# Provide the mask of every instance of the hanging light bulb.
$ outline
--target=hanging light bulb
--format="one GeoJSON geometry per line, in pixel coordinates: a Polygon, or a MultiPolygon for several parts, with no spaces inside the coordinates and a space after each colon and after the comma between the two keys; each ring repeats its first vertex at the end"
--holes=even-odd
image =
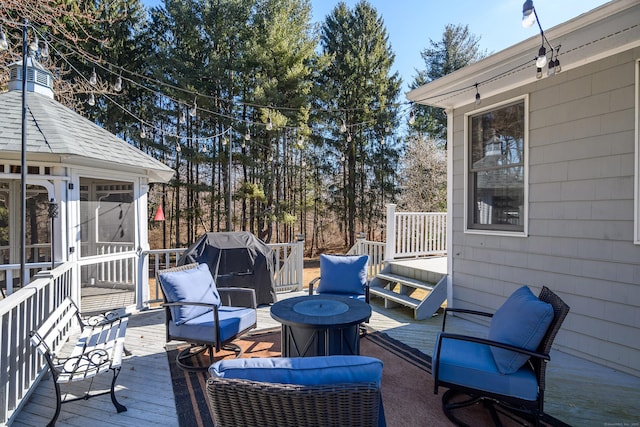
{"type": "Polygon", "coordinates": [[[94,68],[91,74],[89,81],[89,83],[93,86],[97,84],[97,76],[94,68]]]}
{"type": "Polygon", "coordinates": [[[246,143],[243,141],[241,145],[241,148],[244,149],[246,148],[246,143]]]}
{"type": "Polygon", "coordinates": [[[29,52],[31,55],[35,55],[35,54],[39,49],[39,40],[37,34],[34,37],[34,38],[30,44],[29,45],[29,52]]]}
{"type": "Polygon", "coordinates": [[[532,26],[536,22],[536,18],[534,10],[533,1],[531,0],[526,0],[523,5],[523,14],[522,23],[523,27],[528,28],[532,26]]]}
{"type": "Polygon", "coordinates": [[[409,115],[409,119],[408,121],[410,125],[413,125],[415,122],[415,114],[413,110],[411,110],[409,115]]]}
{"type": "Polygon", "coordinates": [[[202,152],[205,153],[209,150],[208,149],[206,146],[203,146],[201,149],[202,152]]]}
{"type": "Polygon", "coordinates": [[[147,135],[146,136],[146,131],[144,125],[143,127],[141,123],[140,128],[140,137],[141,139],[145,139],[147,135]]]}
{"type": "Polygon", "coordinates": [[[536,66],[542,68],[547,64],[546,50],[544,46],[544,45],[539,49],[539,53],[536,62],[536,66]]]}
{"type": "Polygon", "coordinates": [[[0,51],[7,50],[8,48],[8,42],[5,34],[1,26],[0,27],[0,51]]]}
{"type": "Polygon", "coordinates": [[[349,144],[352,140],[352,137],[350,131],[347,135],[347,139],[346,137],[347,142],[349,142],[349,144]]]}
{"type": "Polygon", "coordinates": [[[186,123],[186,115],[184,111],[182,111],[179,118],[179,124],[183,124],[186,123]]]}
{"type": "Polygon", "coordinates": [[[269,111],[269,115],[267,119],[266,130],[271,131],[273,128],[272,120],[271,119],[270,113],[269,111]]]}
{"type": "Polygon", "coordinates": [[[87,103],[88,105],[93,106],[95,105],[95,97],[93,93],[94,92],[90,93],[88,98],[87,103]]]}
{"type": "Polygon", "coordinates": [[[44,59],[48,58],[50,53],[49,51],[48,44],[45,39],[44,43],[43,41],[43,46],[41,50],[40,51],[40,57],[44,59]]]}
{"type": "Polygon", "coordinates": [[[381,140],[380,138],[380,143],[381,145],[385,145],[385,143],[386,143],[384,138],[382,138],[381,140]]]}
{"type": "Polygon", "coordinates": [[[119,92],[122,90],[122,80],[121,76],[118,76],[113,86],[114,91],[119,92]]]}
{"type": "Polygon", "coordinates": [[[536,77],[537,79],[541,79],[543,76],[542,68],[541,67],[537,67],[536,77]]]}
{"type": "Polygon", "coordinates": [[[181,152],[181,147],[180,143],[177,143],[176,146],[176,152],[179,153],[181,152]]]}
{"type": "Polygon", "coordinates": [[[251,139],[251,135],[248,127],[244,136],[244,138],[247,142],[248,141],[251,139]]]}
{"type": "Polygon", "coordinates": [[[304,140],[302,135],[300,135],[298,139],[298,142],[297,143],[299,148],[303,148],[304,146],[304,140]]]}
{"type": "Polygon", "coordinates": [[[274,160],[274,158],[272,154],[270,154],[268,158],[269,163],[270,162],[273,162],[274,160]]]}
{"type": "Polygon", "coordinates": [[[547,76],[551,76],[555,75],[556,71],[555,66],[555,60],[553,59],[551,59],[548,64],[547,75],[547,76]]]}
{"type": "Polygon", "coordinates": [[[306,160],[302,160],[301,165],[302,167],[306,167],[306,160]]]}
{"type": "Polygon", "coordinates": [[[346,159],[345,158],[344,153],[341,157],[340,161],[343,162],[345,162],[346,159]]]}
{"type": "Polygon", "coordinates": [[[197,107],[196,100],[195,98],[192,106],[189,112],[189,115],[193,118],[195,118],[197,113],[197,107]]]}
{"type": "Polygon", "coordinates": [[[562,70],[559,59],[556,58],[555,63],[555,71],[556,73],[560,73],[562,70]]]}
{"type": "Polygon", "coordinates": [[[347,128],[345,120],[343,118],[342,123],[340,127],[340,133],[345,133],[347,130],[347,128]]]}
{"type": "Polygon", "coordinates": [[[222,140],[222,145],[225,146],[227,145],[227,139],[225,136],[222,140]]]}
{"type": "Polygon", "coordinates": [[[478,83],[476,83],[475,86],[476,90],[475,101],[475,105],[478,106],[481,104],[481,97],[478,90],[478,83]]]}

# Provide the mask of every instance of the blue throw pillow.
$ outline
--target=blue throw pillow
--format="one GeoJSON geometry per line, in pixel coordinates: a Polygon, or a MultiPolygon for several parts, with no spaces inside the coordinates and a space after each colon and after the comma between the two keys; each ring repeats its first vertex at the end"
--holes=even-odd
{"type": "Polygon", "coordinates": [[[321,279],[317,291],[319,293],[365,294],[365,289],[367,278],[368,255],[356,256],[344,256],[328,255],[322,254],[320,257],[320,269],[321,279]]]}
{"type": "MultiPolygon", "coordinates": [[[[184,301],[205,303],[217,306],[221,306],[221,300],[208,266],[205,264],[201,264],[196,268],[178,271],[159,273],[160,284],[163,292],[168,302],[180,302],[184,301]]],[[[210,307],[185,305],[171,307],[173,320],[176,325],[180,325],[207,312],[212,311],[210,307]]]]}
{"type": "MultiPolygon", "coordinates": [[[[492,318],[489,331],[488,338],[495,341],[512,345],[532,351],[536,350],[553,319],[554,313],[551,305],[538,299],[527,286],[523,286],[514,292],[496,312],[492,318]]],[[[491,351],[498,369],[503,374],[510,374],[515,372],[530,359],[527,355],[491,346],[491,351]]]]}
{"type": "Polygon", "coordinates": [[[372,382],[380,385],[382,375],[383,363],[379,359],[363,356],[332,355],[332,356],[286,358],[279,357],[269,358],[230,359],[219,361],[210,366],[209,371],[212,377],[240,379],[262,382],[303,385],[323,385],[343,383],[353,383],[372,382]]]}

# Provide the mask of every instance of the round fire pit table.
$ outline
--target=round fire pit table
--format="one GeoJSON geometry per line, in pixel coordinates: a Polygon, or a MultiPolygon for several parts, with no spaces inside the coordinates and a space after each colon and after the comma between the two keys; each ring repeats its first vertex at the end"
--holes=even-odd
{"type": "Polygon", "coordinates": [[[272,306],[270,311],[271,317],[282,324],[282,357],[291,357],[324,356],[333,355],[358,355],[360,350],[359,343],[359,324],[369,319],[371,315],[371,307],[366,303],[357,299],[332,295],[313,295],[296,297],[279,301],[272,306]]]}

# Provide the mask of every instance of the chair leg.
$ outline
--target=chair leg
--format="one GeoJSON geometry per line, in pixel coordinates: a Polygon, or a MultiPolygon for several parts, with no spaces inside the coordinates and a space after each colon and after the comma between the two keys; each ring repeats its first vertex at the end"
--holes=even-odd
{"type": "MultiPolygon", "coordinates": [[[[176,364],[184,370],[192,372],[200,372],[208,370],[209,366],[214,363],[215,354],[214,347],[207,345],[199,346],[193,345],[181,351],[180,351],[176,357],[176,364]],[[198,366],[197,361],[197,357],[207,351],[209,352],[209,365],[198,366]]],[[[223,350],[235,352],[235,358],[241,357],[244,351],[240,346],[234,343],[228,343],[221,347],[223,350]]]]}
{"type": "Polygon", "coordinates": [[[56,376],[52,374],[52,380],[53,378],[55,388],[56,396],[56,410],[54,415],[47,425],[47,427],[54,427],[59,416],[61,409],[62,401],[61,396],[61,392],[60,387],[56,380],[56,376]]]}
{"type": "Polygon", "coordinates": [[[118,413],[124,412],[128,409],[123,405],[117,401],[115,394],[115,384],[118,376],[120,372],[120,367],[113,369],[113,375],[110,392],[111,399],[118,413]]]}
{"type": "Polygon", "coordinates": [[[211,358],[214,352],[212,347],[207,345],[201,346],[197,346],[193,345],[181,351],[180,351],[176,357],[176,364],[184,370],[193,372],[206,371],[209,366],[197,366],[195,363],[196,358],[201,354],[208,350],[211,358]],[[186,362],[190,360],[189,364],[186,362]]]}

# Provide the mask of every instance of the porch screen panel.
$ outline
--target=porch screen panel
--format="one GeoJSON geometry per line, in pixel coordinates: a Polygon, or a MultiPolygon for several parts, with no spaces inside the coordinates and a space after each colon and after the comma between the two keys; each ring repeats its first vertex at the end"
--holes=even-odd
{"type": "Polygon", "coordinates": [[[520,232],[524,230],[525,187],[524,176],[524,117],[525,111],[524,100],[469,117],[469,180],[468,184],[469,196],[468,228],[477,229],[520,232]]]}

